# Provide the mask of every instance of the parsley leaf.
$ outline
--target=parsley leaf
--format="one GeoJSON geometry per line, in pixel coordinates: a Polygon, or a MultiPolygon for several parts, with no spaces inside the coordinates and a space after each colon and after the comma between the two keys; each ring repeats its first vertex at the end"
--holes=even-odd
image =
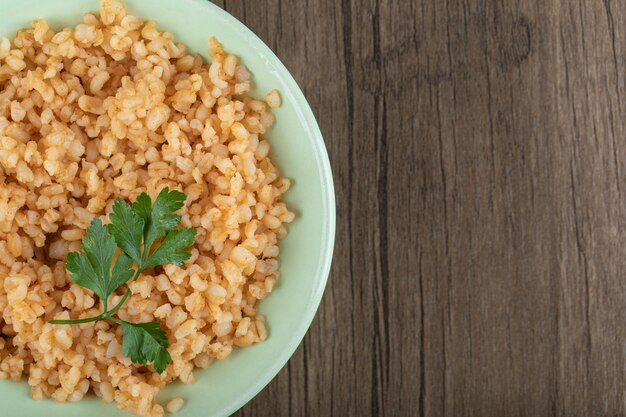
{"type": "Polygon", "coordinates": [[[167,232],[177,226],[180,220],[180,216],[171,214],[184,206],[184,202],[186,198],[185,194],[176,190],[170,191],[166,186],[159,194],[153,205],[151,199],[146,193],[142,193],[133,204],[133,211],[144,220],[144,257],[149,253],[149,249],[158,237],[165,236],[167,232]]]}
{"type": "Polygon", "coordinates": [[[141,247],[144,225],[144,219],[137,214],[129,205],[119,198],[116,198],[112,208],[112,212],[109,217],[112,223],[109,226],[109,230],[113,236],[117,245],[122,249],[134,260],[141,266],[142,260],[141,247]]]}
{"type": "Polygon", "coordinates": [[[130,269],[133,263],[128,261],[126,256],[119,256],[114,264],[112,277],[110,270],[116,248],[115,241],[99,218],[95,217],[86,231],[86,235],[83,239],[83,253],[73,252],[68,254],[66,267],[70,273],[70,277],[76,284],[90,289],[96,293],[104,301],[116,289],[131,278],[134,271],[130,269]]]}
{"type": "Polygon", "coordinates": [[[164,330],[159,329],[159,323],[155,322],[135,324],[116,319],[115,321],[122,325],[124,332],[122,346],[124,355],[130,358],[134,363],[146,364],[148,362],[154,362],[154,369],[161,374],[172,360],[170,355],[167,350],[169,343],[164,330]]]}
{"type": "Polygon", "coordinates": [[[194,243],[195,236],[197,231],[191,228],[186,228],[177,230],[170,230],[167,234],[165,238],[155,250],[145,264],[145,268],[153,267],[158,265],[169,264],[174,264],[180,266],[191,257],[191,253],[183,250],[189,247],[194,243]]]}
{"type": "Polygon", "coordinates": [[[110,293],[111,293],[128,281],[132,277],[135,272],[132,268],[134,261],[126,253],[122,252],[118,257],[112,271],[111,281],[110,282],[110,293]]]}

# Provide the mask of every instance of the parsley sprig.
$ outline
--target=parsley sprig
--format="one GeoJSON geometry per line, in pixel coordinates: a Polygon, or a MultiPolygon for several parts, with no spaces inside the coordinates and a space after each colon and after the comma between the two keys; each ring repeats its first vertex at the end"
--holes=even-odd
{"type": "Polygon", "coordinates": [[[181,219],[175,212],[183,207],[186,195],[181,192],[165,188],[159,194],[153,205],[147,193],[140,194],[131,206],[119,198],[115,200],[109,217],[111,224],[104,226],[99,218],[94,218],[87,230],[82,242],[83,253],[68,253],[66,266],[72,280],[77,284],[93,291],[103,303],[103,312],[94,317],[71,320],[50,320],[51,324],[80,324],[106,319],[121,325],[124,331],[122,348],[124,354],[135,363],[141,364],[154,363],[154,369],[161,374],[172,360],[167,350],[169,343],[164,330],[160,329],[158,322],[142,323],[131,323],[114,316],[130,295],[130,289],[127,289],[122,298],[113,308],[108,309],[108,297],[131,279],[136,280],[145,269],[167,264],[183,265],[191,256],[190,252],[185,250],[193,244],[197,230],[190,228],[176,229],[181,219]],[[123,251],[115,257],[118,246],[123,251]]]}

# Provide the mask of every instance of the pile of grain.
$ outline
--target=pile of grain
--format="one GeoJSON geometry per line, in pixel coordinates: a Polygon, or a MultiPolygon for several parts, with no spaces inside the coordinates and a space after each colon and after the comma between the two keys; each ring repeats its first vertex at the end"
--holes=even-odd
{"type": "MultiPolygon", "coordinates": [[[[262,136],[272,125],[275,117],[266,108],[281,105],[277,91],[269,92],[266,103],[246,96],[251,84],[249,71],[212,39],[210,65],[175,41],[170,33],[158,31],[154,23],[130,16],[117,0],[102,0],[100,17],[87,13],[82,24],[54,33],[43,20],[33,22],[32,29],[18,31],[14,40],[0,39],[0,377],[17,381],[26,374],[34,399],[51,397],[60,402],[80,400],[90,389],[105,401],[142,416],[162,416],[165,408],[155,401],[159,390],[173,380],[192,383],[194,367],[206,368],[214,358],[223,359],[237,346],[246,346],[266,339],[264,320],[256,313],[256,303],[272,291],[278,277],[278,241],[287,234],[283,224],[295,218],[280,199],[289,186],[268,158],[270,145],[262,136]],[[131,322],[160,321],[167,330],[173,362],[163,374],[132,364],[121,352],[122,328],[106,321],[77,325],[50,325],[48,320],[88,317],[98,314],[102,306],[92,292],[72,283],[64,266],[68,251],[79,251],[84,230],[95,215],[107,222],[114,197],[132,201],[144,190],[153,198],[166,186],[188,194],[180,225],[199,228],[191,259],[183,268],[170,265],[146,272],[129,285],[133,293],[118,315],[131,322]]],[[[113,306],[124,292],[124,286],[108,302],[113,306]]],[[[183,404],[177,398],[167,409],[177,411],[183,404]]]]}

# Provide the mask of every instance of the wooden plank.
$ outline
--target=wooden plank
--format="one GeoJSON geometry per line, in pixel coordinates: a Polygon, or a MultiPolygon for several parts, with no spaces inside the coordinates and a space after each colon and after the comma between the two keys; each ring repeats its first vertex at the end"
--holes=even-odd
{"type": "Polygon", "coordinates": [[[563,162],[555,167],[562,195],[560,200],[556,222],[561,239],[559,249],[559,280],[561,289],[559,347],[559,400],[561,415],[624,415],[624,344],[626,333],[622,325],[626,306],[624,279],[625,204],[623,199],[624,171],[624,60],[625,34],[620,28],[624,26],[626,8],[623,2],[606,1],[593,4],[577,1],[561,4],[558,13],[560,17],[558,45],[559,72],[558,93],[559,140],[563,151],[563,162]]]}
{"type": "Polygon", "coordinates": [[[554,100],[554,83],[550,28],[551,8],[544,2],[474,2],[452,1],[423,4],[419,26],[421,52],[418,58],[423,80],[418,90],[421,105],[417,113],[423,130],[417,176],[424,179],[426,202],[418,209],[421,234],[417,246],[423,248],[424,306],[425,371],[423,415],[544,415],[550,409],[555,378],[553,336],[556,330],[550,275],[554,262],[546,255],[551,249],[551,198],[547,158],[552,152],[546,138],[555,135],[554,123],[549,114],[554,100]]]}

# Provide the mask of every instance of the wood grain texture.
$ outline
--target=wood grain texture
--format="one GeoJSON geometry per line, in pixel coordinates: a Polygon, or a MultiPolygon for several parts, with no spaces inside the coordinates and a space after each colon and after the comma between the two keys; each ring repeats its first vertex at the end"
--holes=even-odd
{"type": "Polygon", "coordinates": [[[307,0],[303,2],[223,0],[216,2],[251,28],[278,54],[304,90],[324,134],[335,177],[338,221],[334,264],[326,293],[316,318],[302,345],[274,381],[236,415],[241,417],[334,416],[626,416],[626,333],[625,329],[626,293],[625,115],[626,111],[626,2],[615,0],[378,0],[307,0]]]}

